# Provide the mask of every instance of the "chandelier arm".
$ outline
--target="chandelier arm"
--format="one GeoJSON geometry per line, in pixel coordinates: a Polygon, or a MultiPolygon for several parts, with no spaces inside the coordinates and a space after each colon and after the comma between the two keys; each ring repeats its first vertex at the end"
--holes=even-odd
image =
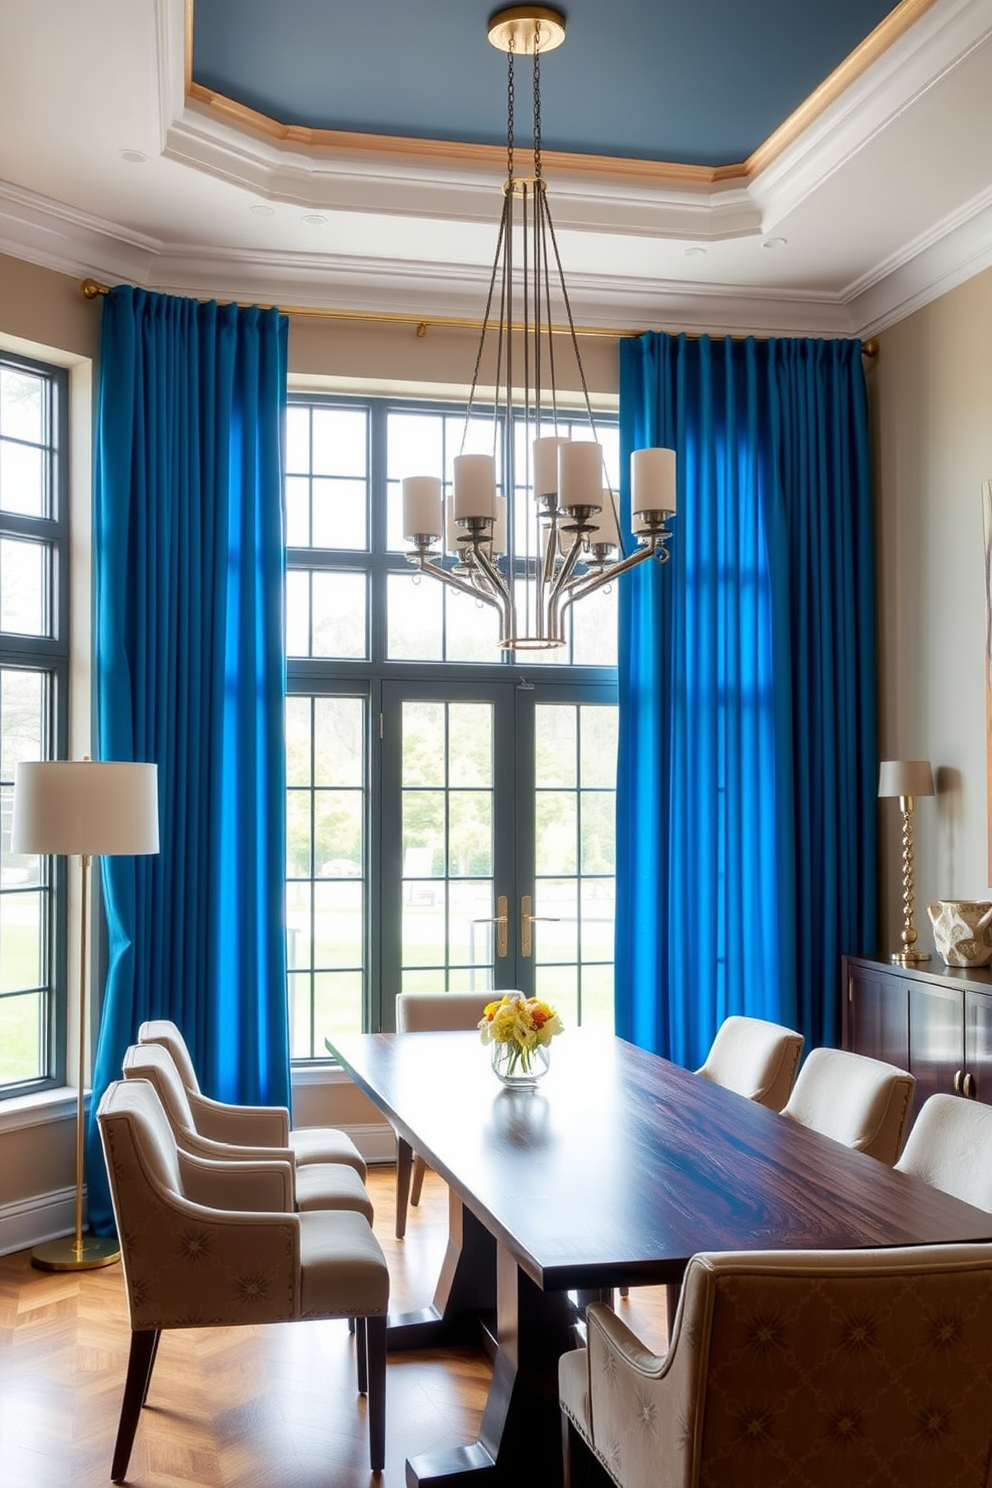
{"type": "Polygon", "coordinates": [[[512,571],[504,576],[482,549],[473,545],[473,556],[482,573],[489,582],[498,597],[488,600],[501,610],[503,624],[501,639],[505,640],[516,634],[516,607],[513,592],[513,578],[512,571]]]}
{"type": "Polygon", "coordinates": [[[501,588],[494,594],[487,589],[464,579],[439,565],[420,552],[408,555],[408,560],[417,567],[420,572],[427,573],[454,588],[474,598],[483,600],[483,601],[503,610],[509,597],[501,588]]]}
{"type": "Polygon", "coordinates": [[[651,535],[649,543],[624,558],[606,566],[597,572],[576,577],[568,586],[562,605],[562,612],[575,601],[581,599],[652,557],[657,557],[662,564],[669,560],[670,555],[665,544],[671,535],[668,531],[651,535]]]}

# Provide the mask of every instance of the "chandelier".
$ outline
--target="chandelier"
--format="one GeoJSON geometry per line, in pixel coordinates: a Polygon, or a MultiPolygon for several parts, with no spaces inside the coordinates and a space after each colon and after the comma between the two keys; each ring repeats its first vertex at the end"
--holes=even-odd
{"type": "Polygon", "coordinates": [[[607,480],[542,172],[540,58],[565,40],[565,16],[549,7],[525,6],[497,11],[489,20],[488,41],[507,53],[507,170],[496,248],[460,451],[453,459],[451,488],[446,497],[440,476],[413,474],[402,481],[403,535],[414,545],[407,557],[417,569],[499,611],[500,648],[509,651],[543,650],[566,645],[565,618],[570,606],[651,557],[667,561],[668,519],[675,511],[675,452],[661,448],[635,450],[631,457],[631,514],[636,547],[624,557],[615,495],[607,480]],[[523,55],[533,57],[533,173],[516,173],[514,59],[523,55]],[[556,386],[556,338],[571,350],[591,437],[571,440],[557,432],[565,421],[556,386]],[[495,343],[492,452],[464,451],[489,347],[491,362],[495,343]],[[534,492],[529,512],[515,509],[525,490],[534,492]],[[553,321],[552,282],[564,324],[553,321]]]}

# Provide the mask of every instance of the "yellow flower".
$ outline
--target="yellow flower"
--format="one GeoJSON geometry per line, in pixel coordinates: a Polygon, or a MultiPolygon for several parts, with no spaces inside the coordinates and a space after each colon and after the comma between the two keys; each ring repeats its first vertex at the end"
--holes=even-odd
{"type": "Polygon", "coordinates": [[[549,1043],[551,1038],[563,1031],[563,1025],[557,1012],[547,1003],[537,998],[525,998],[519,993],[510,993],[488,1004],[478,1025],[483,1043],[497,1042],[516,1044],[521,1053],[528,1053],[541,1044],[549,1043]]]}

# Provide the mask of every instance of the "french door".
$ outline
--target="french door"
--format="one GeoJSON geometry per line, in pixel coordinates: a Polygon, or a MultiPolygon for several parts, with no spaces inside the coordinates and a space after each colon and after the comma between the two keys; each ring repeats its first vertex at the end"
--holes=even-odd
{"type": "Polygon", "coordinates": [[[449,682],[441,680],[383,682],[380,724],[381,770],[378,919],[380,1027],[394,1027],[392,999],[399,990],[518,990],[547,998],[570,1026],[592,1022],[612,1028],[613,994],[615,695],[611,687],[589,683],[505,681],[449,682]]]}

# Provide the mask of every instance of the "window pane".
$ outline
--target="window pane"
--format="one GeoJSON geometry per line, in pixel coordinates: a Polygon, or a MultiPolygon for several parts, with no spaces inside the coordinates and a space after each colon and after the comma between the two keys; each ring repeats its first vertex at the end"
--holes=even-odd
{"type": "Polygon", "coordinates": [[[570,705],[539,705],[536,710],[535,727],[536,750],[535,767],[536,784],[540,787],[573,787],[577,784],[576,771],[577,709],[570,705]]]}
{"type": "Polygon", "coordinates": [[[313,633],[311,655],[316,656],[348,658],[365,657],[367,653],[366,578],[365,574],[314,572],[311,577],[312,589],[313,633]]]}
{"type": "Polygon", "coordinates": [[[365,481],[315,478],[312,484],[312,545],[316,548],[328,548],[360,550],[368,547],[367,522],[367,487],[365,481]]]}
{"type": "Polygon", "coordinates": [[[535,797],[536,873],[546,875],[573,874],[577,868],[577,818],[575,797],[572,793],[539,791],[535,797]]]}
{"type": "MultiPolygon", "coordinates": [[[[606,585],[572,605],[570,612],[573,631],[573,660],[576,665],[590,665],[615,667],[617,663],[617,606],[616,583],[606,585]]],[[[617,583],[626,582],[622,576],[617,583]]]]}
{"type": "Polygon", "coordinates": [[[327,968],[359,968],[363,961],[363,887],[361,883],[340,881],[316,884],[314,890],[314,961],[317,966],[327,968]]]}
{"type": "Polygon", "coordinates": [[[40,991],[24,995],[0,998],[0,1085],[33,1081],[43,1078],[47,1072],[45,1052],[48,1042],[45,1023],[46,998],[40,991]]]}
{"type": "Polygon", "coordinates": [[[584,786],[615,788],[616,774],[618,713],[616,708],[611,706],[585,706],[581,713],[581,781],[584,786]]]}
{"type": "Polygon", "coordinates": [[[366,478],[368,471],[368,417],[365,410],[315,407],[313,411],[312,440],[312,469],[314,474],[366,478]]]}
{"type": "Polygon", "coordinates": [[[315,783],[324,786],[334,785],[360,787],[364,784],[365,755],[364,734],[365,705],[363,698],[347,697],[318,697],[313,700],[314,722],[313,740],[315,764],[315,783]]]}
{"type": "Polygon", "coordinates": [[[43,927],[43,890],[0,894],[0,992],[16,991],[39,988],[46,981],[43,927]]]}
{"type": "Polygon", "coordinates": [[[319,877],[355,877],[361,875],[363,858],[363,798],[360,790],[320,790],[314,792],[315,875],[319,877]]]}
{"type": "Polygon", "coordinates": [[[290,547],[305,547],[311,544],[310,510],[310,483],[307,478],[295,476],[287,476],[285,483],[286,527],[286,544],[290,547]]]}
{"type": "Polygon", "coordinates": [[[492,735],[492,706],[488,704],[449,704],[449,761],[448,775],[450,786],[457,788],[476,786],[491,787],[493,780],[492,735]]]}
{"type": "Polygon", "coordinates": [[[586,874],[613,874],[615,870],[615,802],[613,791],[581,792],[581,873],[586,874]]]}
{"type": "Polygon", "coordinates": [[[424,576],[411,573],[389,574],[387,586],[387,655],[392,660],[441,660],[443,653],[443,634],[444,616],[442,583],[424,576]]]}
{"type": "Polygon", "coordinates": [[[40,444],[46,442],[47,379],[24,370],[6,366],[0,368],[0,438],[14,439],[40,444]]]}
{"type": "Polygon", "coordinates": [[[403,746],[402,785],[407,786],[442,785],[446,777],[445,704],[432,702],[405,702],[403,706],[402,729],[403,746]]]}
{"type": "Polygon", "coordinates": [[[16,634],[41,636],[49,633],[46,612],[46,598],[48,587],[48,545],[9,538],[0,539],[0,630],[16,634]]]}
{"type": "Polygon", "coordinates": [[[311,713],[312,703],[309,697],[289,697],[286,701],[286,757],[287,785],[292,786],[308,786],[311,782],[311,713]]]}
{"type": "Polygon", "coordinates": [[[0,502],[4,510],[39,517],[47,515],[48,505],[46,490],[47,460],[46,452],[40,449],[3,440],[0,444],[0,502]]]}

